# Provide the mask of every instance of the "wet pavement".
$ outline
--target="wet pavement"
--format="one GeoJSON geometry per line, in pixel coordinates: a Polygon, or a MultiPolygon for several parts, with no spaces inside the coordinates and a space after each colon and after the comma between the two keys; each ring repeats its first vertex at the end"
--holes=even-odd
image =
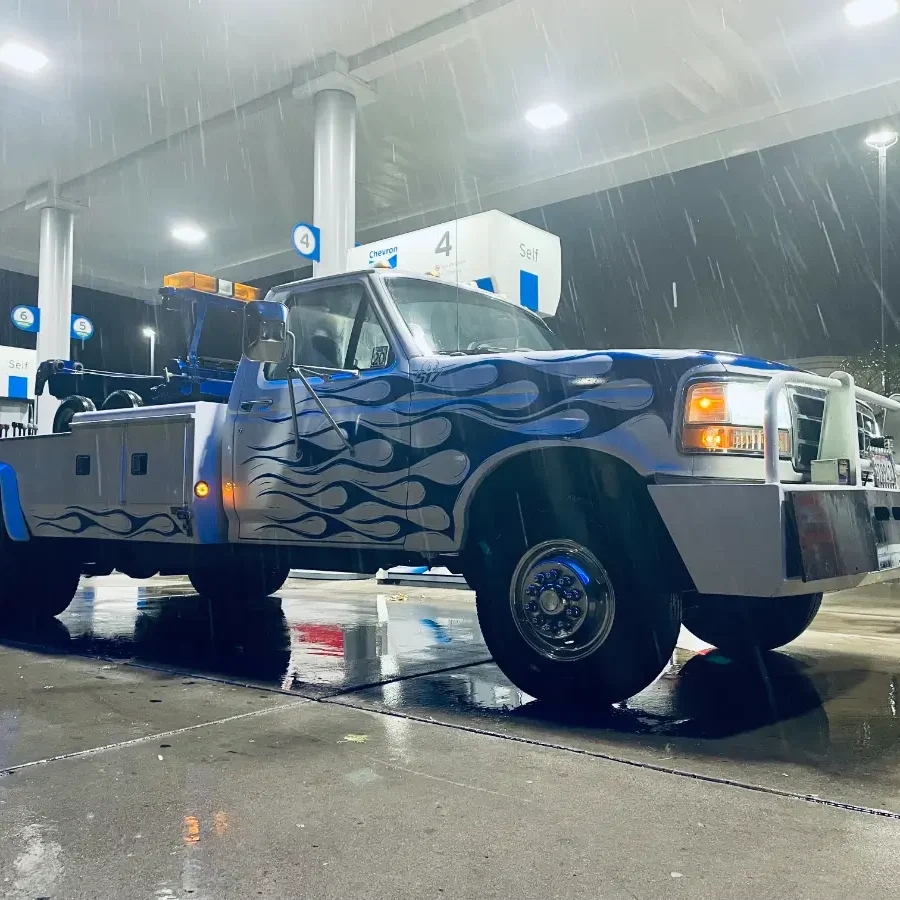
{"type": "MultiPolygon", "coordinates": [[[[553,863],[525,860],[536,880],[519,883],[508,858],[497,871],[486,862],[477,895],[490,896],[498,884],[527,896],[553,896],[553,865],[580,859],[581,876],[597,878],[612,858],[625,860],[637,812],[658,822],[654,854],[675,853],[643,878],[618,874],[601,896],[681,896],[679,852],[694,868],[691,895],[710,890],[717,863],[702,860],[703,840],[676,837],[682,816],[690,829],[716,827],[721,840],[769,847],[770,861],[754,875],[773,889],[803,869],[770,831],[767,819],[806,834],[818,853],[876,828],[852,853],[871,875],[858,884],[841,864],[810,866],[809,879],[829,871],[829,888],[786,896],[890,896],[879,879],[900,876],[895,850],[900,821],[900,588],[887,586],[828,597],[812,629],[785,650],[740,663],[704,649],[686,633],[670,670],[642,694],[617,707],[571,712],[548,707],[517,691],[490,661],[477,628],[472,594],[461,590],[291,579],[279,597],[240,613],[200,599],[181,578],[135,582],[118,576],[87,580],[67,613],[48,624],[0,628],[0,844],[20,849],[0,852],[0,897],[130,896],[113,865],[92,891],[76,892],[58,870],[48,887],[15,875],[34,853],[46,860],[68,845],[72,872],[88,866],[93,844],[81,845],[71,811],[91,808],[109,831],[122,816],[142,835],[144,816],[166,835],[168,851],[131,848],[125,855],[177,856],[183,866],[156,883],[148,872],[140,897],[285,895],[277,858],[297,842],[319,862],[301,875],[308,896],[366,896],[352,870],[329,882],[316,867],[340,864],[342,843],[335,832],[314,847],[283,830],[326,819],[356,847],[376,822],[403,833],[400,855],[439,841],[456,847],[467,830],[489,827],[552,829],[553,863]],[[265,828],[268,804],[277,838],[243,833],[242,846],[272,867],[257,889],[242,876],[226,883],[218,815],[265,828]],[[183,836],[195,827],[183,817],[202,819],[206,857],[183,836]],[[590,853],[590,836],[599,830],[610,855],[601,865],[590,853]],[[257,766],[270,771],[271,781],[241,789],[235,778],[253,785],[257,766]],[[562,825],[568,795],[581,833],[562,825]],[[580,789],[571,781],[547,785],[551,778],[590,778],[580,789]],[[353,751],[361,757],[349,770],[339,760],[353,751]],[[471,810],[457,808],[468,794],[471,810]]],[[[441,862],[425,880],[434,896],[471,894],[441,862]]],[[[373,895],[406,896],[382,864],[371,862],[383,883],[373,895]]],[[[480,861],[509,843],[491,839],[488,856],[466,849],[480,861]]],[[[136,840],[121,831],[112,844],[123,847],[136,840]]],[[[719,887],[708,896],[747,896],[719,887]]]]}

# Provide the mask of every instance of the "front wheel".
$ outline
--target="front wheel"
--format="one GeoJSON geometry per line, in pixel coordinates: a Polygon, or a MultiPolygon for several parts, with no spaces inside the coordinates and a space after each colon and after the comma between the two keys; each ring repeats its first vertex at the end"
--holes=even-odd
{"type": "Polygon", "coordinates": [[[535,541],[507,561],[507,577],[488,577],[478,587],[476,599],[478,616],[485,641],[500,669],[522,690],[539,699],[557,703],[598,705],[621,701],[644,689],[658,676],[672,656],[680,628],[680,597],[648,582],[607,528],[558,527],[559,536],[535,541]]]}
{"type": "Polygon", "coordinates": [[[791,642],[806,630],[818,612],[823,594],[817,593],[804,595],[776,598],[694,594],[684,598],[683,625],[700,639],[715,646],[729,654],[738,655],[777,648],[791,642]]]}
{"type": "Polygon", "coordinates": [[[249,602],[267,597],[279,590],[287,579],[290,565],[275,558],[237,559],[233,558],[224,560],[217,564],[199,567],[189,573],[190,581],[197,593],[215,600],[226,602],[245,601],[249,602]]]}

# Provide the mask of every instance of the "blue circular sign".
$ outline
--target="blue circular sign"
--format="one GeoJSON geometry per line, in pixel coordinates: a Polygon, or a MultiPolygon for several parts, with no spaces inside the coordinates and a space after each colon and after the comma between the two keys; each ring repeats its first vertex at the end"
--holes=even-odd
{"type": "Polygon", "coordinates": [[[90,338],[94,332],[94,327],[92,321],[85,316],[73,315],[71,319],[71,338],[84,341],[90,338]]]}
{"type": "Polygon", "coordinates": [[[39,325],[40,321],[39,310],[33,307],[24,305],[20,305],[13,308],[11,312],[11,320],[15,327],[26,332],[35,332],[39,331],[39,325]]]}
{"type": "Polygon", "coordinates": [[[297,253],[302,257],[316,262],[320,261],[320,231],[316,226],[305,223],[299,223],[292,229],[292,243],[297,253]]]}

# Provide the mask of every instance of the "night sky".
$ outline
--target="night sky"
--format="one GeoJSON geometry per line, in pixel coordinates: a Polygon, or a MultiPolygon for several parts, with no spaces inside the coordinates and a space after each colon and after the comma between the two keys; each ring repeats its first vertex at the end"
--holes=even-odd
{"type": "MultiPolygon", "coordinates": [[[[523,213],[521,218],[561,235],[563,260],[563,295],[558,324],[568,341],[593,347],[622,346],[702,347],[743,352],[777,359],[817,355],[852,355],[866,351],[880,338],[878,187],[877,154],[865,147],[864,138],[874,126],[859,126],[523,213]],[[673,282],[677,283],[677,309],[673,301],[673,282]]],[[[886,344],[899,340],[893,310],[900,310],[900,272],[897,235],[900,222],[900,144],[888,164],[888,218],[885,278],[887,289],[886,344]]]]}
{"type": "MultiPolygon", "coordinates": [[[[700,347],[748,353],[778,359],[818,355],[846,356],[865,352],[878,340],[880,328],[878,281],[879,240],[877,155],[865,146],[864,137],[877,123],[831,133],[522,213],[520,217],[561,236],[563,260],[563,294],[556,325],[571,347],[700,347]]],[[[146,371],[148,343],[140,337],[140,325],[152,322],[154,312],[141,301],[75,287],[72,311],[92,317],[97,332],[79,353],[86,366],[122,371],[146,371]]],[[[887,343],[900,341],[896,318],[900,313],[900,145],[889,155],[887,248],[886,253],[887,343]]],[[[36,304],[37,286],[35,278],[0,271],[0,344],[34,347],[34,336],[17,331],[10,323],[9,310],[18,303],[36,304]]],[[[181,349],[180,337],[163,328],[157,358],[160,367],[181,349]]],[[[307,275],[308,270],[263,279],[264,285],[307,275]]]]}

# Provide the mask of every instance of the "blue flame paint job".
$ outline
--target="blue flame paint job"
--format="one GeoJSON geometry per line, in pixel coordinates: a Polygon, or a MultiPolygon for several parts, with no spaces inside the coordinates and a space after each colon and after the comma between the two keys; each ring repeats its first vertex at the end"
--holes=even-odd
{"type": "Polygon", "coordinates": [[[93,510],[80,506],[68,506],[62,514],[50,517],[37,517],[39,529],[71,535],[82,535],[95,528],[103,533],[122,538],[131,538],[150,535],[169,537],[184,534],[183,529],[173,517],[167,514],[159,513],[143,516],[134,515],[121,509],[105,510],[93,510]]]}
{"type": "MultiPolygon", "coordinates": [[[[266,425],[250,434],[242,456],[236,458],[236,477],[249,488],[264,513],[254,529],[260,537],[340,544],[406,544],[407,548],[451,547],[458,528],[453,512],[468,477],[500,454],[567,441],[591,442],[639,416],[655,417],[671,430],[676,389],[683,374],[697,366],[720,365],[719,354],[706,351],[586,351],[524,352],[470,358],[442,357],[412,360],[410,373],[395,369],[316,388],[335,420],[350,433],[355,452],[350,455],[311,398],[300,395],[297,405],[301,434],[299,454],[295,455],[289,414],[276,414],[257,421],[266,425]]],[[[729,365],[776,369],[779,365],[727,355],[729,365]]]]}

